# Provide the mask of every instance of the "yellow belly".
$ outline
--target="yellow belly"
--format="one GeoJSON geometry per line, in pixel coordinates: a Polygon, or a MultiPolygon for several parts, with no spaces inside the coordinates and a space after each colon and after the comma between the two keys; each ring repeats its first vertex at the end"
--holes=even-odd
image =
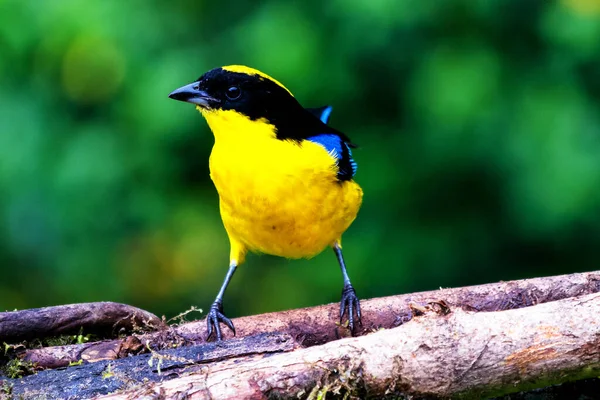
{"type": "MultiPolygon", "coordinates": [[[[242,252],[249,250],[290,258],[313,257],[338,240],[356,217],[362,200],[362,191],[359,185],[353,181],[339,182],[336,177],[335,161],[322,146],[306,141],[301,146],[293,142],[268,138],[256,140],[247,141],[239,138],[236,142],[215,143],[210,160],[211,177],[220,196],[220,208],[223,222],[232,242],[232,247],[239,246],[242,252]]],[[[232,258],[236,257],[232,248],[232,258]]]]}

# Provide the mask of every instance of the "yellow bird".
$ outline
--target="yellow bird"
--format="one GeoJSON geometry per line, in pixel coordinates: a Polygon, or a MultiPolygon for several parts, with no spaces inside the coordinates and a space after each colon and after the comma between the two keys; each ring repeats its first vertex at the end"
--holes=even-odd
{"type": "Polygon", "coordinates": [[[329,247],[333,248],[340,266],[344,282],[340,307],[340,322],[346,313],[351,331],[361,319],[360,304],[347,273],[341,249],[341,237],[356,217],[362,201],[363,190],[353,179],[357,166],[352,157],[351,150],[352,144],[347,136],[327,125],[331,107],[304,109],[288,89],[275,79],[255,69],[238,65],[232,65],[210,70],[195,81],[172,92],[170,98],[195,104],[213,132],[215,141],[209,160],[211,178],[219,194],[221,217],[230,241],[230,262],[228,272],[207,316],[208,339],[215,333],[217,341],[222,339],[220,322],[224,323],[235,333],[233,323],[224,315],[222,304],[224,293],[237,267],[242,264],[248,251],[259,252],[289,258],[311,258],[329,247]]]}

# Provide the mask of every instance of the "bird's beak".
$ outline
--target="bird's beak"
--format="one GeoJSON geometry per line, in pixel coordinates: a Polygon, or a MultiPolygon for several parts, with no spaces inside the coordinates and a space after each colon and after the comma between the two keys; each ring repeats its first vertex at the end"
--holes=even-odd
{"type": "Polygon", "coordinates": [[[193,82],[193,83],[186,85],[175,90],[169,94],[169,98],[181,101],[187,102],[198,105],[204,108],[210,108],[220,101],[216,99],[211,97],[204,91],[200,90],[198,82],[193,82]]]}

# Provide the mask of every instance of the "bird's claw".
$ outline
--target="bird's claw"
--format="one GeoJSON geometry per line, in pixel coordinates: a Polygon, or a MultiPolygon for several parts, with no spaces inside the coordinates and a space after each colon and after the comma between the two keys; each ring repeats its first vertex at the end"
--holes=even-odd
{"type": "Polygon", "coordinates": [[[347,311],[348,319],[348,324],[350,331],[354,331],[354,324],[355,320],[354,317],[356,314],[356,321],[362,325],[361,319],[361,315],[360,304],[359,300],[352,285],[348,284],[344,286],[342,291],[342,295],[340,303],[340,322],[341,324],[344,315],[347,311]]]}
{"type": "Polygon", "coordinates": [[[211,306],[207,316],[207,341],[209,340],[213,333],[215,333],[217,342],[222,340],[222,334],[220,326],[220,322],[222,322],[232,331],[235,337],[236,332],[233,324],[231,320],[223,314],[222,302],[215,301],[211,306]]]}

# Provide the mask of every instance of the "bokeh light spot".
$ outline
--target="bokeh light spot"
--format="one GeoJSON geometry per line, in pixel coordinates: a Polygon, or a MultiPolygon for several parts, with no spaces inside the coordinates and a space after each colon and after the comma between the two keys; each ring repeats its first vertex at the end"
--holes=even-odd
{"type": "Polygon", "coordinates": [[[600,16],[600,1],[596,0],[562,0],[563,5],[576,13],[583,15],[593,15],[600,16]]]}
{"type": "Polygon", "coordinates": [[[92,36],[81,36],[73,41],[66,51],[63,62],[62,77],[63,86],[66,93],[71,99],[81,103],[101,103],[110,100],[123,82],[125,69],[124,57],[120,51],[108,40],[92,36]]]}

